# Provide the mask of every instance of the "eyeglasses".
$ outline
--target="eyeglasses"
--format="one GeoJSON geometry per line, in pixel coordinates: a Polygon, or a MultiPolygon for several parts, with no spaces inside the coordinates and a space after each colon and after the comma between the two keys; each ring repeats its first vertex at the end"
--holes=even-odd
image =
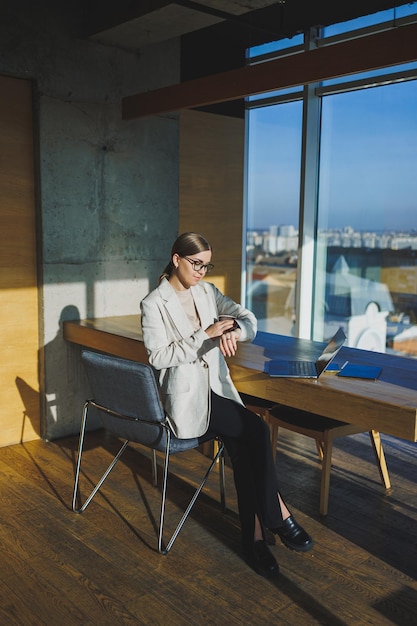
{"type": "Polygon", "coordinates": [[[194,270],[198,272],[203,270],[203,271],[207,273],[213,270],[214,266],[212,263],[203,264],[201,261],[195,260],[184,256],[183,258],[189,262],[193,267],[194,270]]]}

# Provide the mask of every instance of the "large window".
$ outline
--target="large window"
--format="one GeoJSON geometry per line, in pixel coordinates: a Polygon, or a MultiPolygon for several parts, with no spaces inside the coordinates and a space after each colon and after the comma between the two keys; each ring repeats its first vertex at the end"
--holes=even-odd
{"type": "Polygon", "coordinates": [[[301,152],[301,128],[302,102],[293,102],[260,109],[254,109],[249,120],[249,138],[247,201],[247,264],[246,268],[247,284],[247,306],[256,314],[260,330],[282,334],[291,334],[294,318],[294,289],[296,278],[298,239],[299,201],[301,152]]]}
{"type": "MultiPolygon", "coordinates": [[[[247,103],[247,231],[246,302],[259,318],[259,329],[284,334],[298,334],[320,340],[326,340],[339,325],[345,328],[349,345],[380,351],[388,351],[417,356],[417,163],[417,70],[410,65],[402,68],[388,68],[373,75],[349,77],[311,87],[308,93],[310,114],[302,114],[306,103],[306,90],[272,95],[270,107],[267,99],[253,99],[247,103]],[[314,223],[314,252],[305,253],[299,232],[314,223]],[[318,183],[312,186],[313,197],[300,199],[309,187],[305,179],[312,179],[312,169],[318,183]],[[305,153],[306,137],[317,136],[313,159],[311,140],[305,153]],[[321,131],[313,134],[308,124],[321,131]]],[[[327,29],[323,36],[330,36],[339,31],[327,29]]]]}
{"type": "Polygon", "coordinates": [[[315,335],[328,337],[336,326],[344,326],[350,345],[381,351],[390,348],[405,352],[411,336],[417,328],[417,106],[417,80],[323,97],[322,108],[318,226],[318,239],[314,319],[315,335]]]}

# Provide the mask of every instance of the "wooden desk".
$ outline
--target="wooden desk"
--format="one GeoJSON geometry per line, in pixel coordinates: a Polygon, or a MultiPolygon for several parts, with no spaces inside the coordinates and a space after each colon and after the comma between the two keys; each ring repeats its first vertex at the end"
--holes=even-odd
{"type": "MultiPolygon", "coordinates": [[[[417,360],[343,347],[336,360],[343,363],[346,359],[353,363],[376,364],[382,367],[382,373],[378,381],[370,381],[342,378],[326,373],[318,380],[269,378],[263,371],[265,361],[275,358],[304,358],[315,359],[322,347],[322,343],[259,332],[253,344],[239,344],[238,354],[228,361],[233,379],[239,391],[289,406],[357,425],[365,431],[374,430],[415,442],[417,438],[417,360]]],[[[142,340],[139,315],[127,316],[64,322],[64,338],[73,343],[133,360],[148,361],[142,340]]]]}
{"type": "Polygon", "coordinates": [[[64,339],[70,342],[96,350],[117,356],[141,362],[147,362],[147,357],[142,338],[140,323],[140,315],[88,319],[77,321],[65,321],[63,324],[63,331],[64,339]]]}

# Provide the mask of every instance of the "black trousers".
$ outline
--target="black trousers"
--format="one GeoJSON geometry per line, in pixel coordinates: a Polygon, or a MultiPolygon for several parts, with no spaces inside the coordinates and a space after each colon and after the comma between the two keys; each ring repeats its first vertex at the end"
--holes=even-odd
{"type": "Polygon", "coordinates": [[[234,401],[219,396],[211,392],[211,410],[209,432],[220,437],[223,441],[232,464],[237,494],[243,546],[249,546],[253,545],[255,518],[256,514],[263,528],[275,528],[281,525],[283,520],[281,509],[278,498],[278,482],[273,458],[268,425],[257,415],[234,401]]]}

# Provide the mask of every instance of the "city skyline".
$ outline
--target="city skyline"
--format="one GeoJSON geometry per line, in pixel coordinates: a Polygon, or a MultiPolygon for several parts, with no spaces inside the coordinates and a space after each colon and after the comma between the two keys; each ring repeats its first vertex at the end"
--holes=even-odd
{"type": "MultiPolygon", "coordinates": [[[[389,231],[379,232],[370,230],[358,231],[348,225],[341,229],[328,229],[320,232],[320,237],[326,239],[326,246],[338,246],[348,248],[372,248],[398,250],[417,250],[417,230],[406,231],[389,231]]],[[[298,250],[298,230],[294,225],[289,224],[280,226],[272,225],[263,229],[247,229],[247,245],[255,245],[255,241],[271,254],[279,252],[298,250]]]]}

